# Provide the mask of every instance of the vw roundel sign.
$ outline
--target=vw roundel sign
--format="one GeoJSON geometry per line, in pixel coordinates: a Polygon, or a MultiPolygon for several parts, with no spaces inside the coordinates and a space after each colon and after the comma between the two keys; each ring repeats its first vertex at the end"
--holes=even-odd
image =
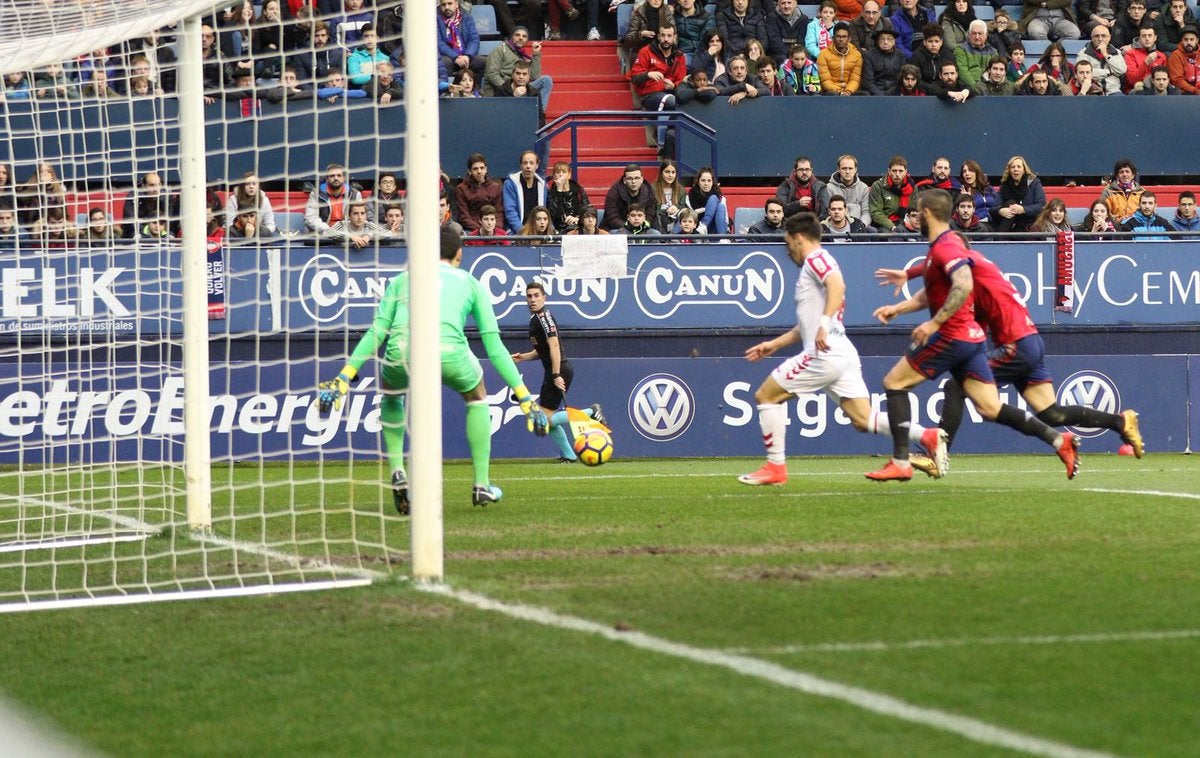
{"type": "MultiPolygon", "coordinates": [[[[1076,405],[1086,406],[1106,413],[1117,414],[1121,413],[1121,402],[1118,387],[1111,378],[1097,371],[1086,370],[1073,373],[1061,383],[1058,390],[1056,400],[1059,406],[1076,405]]],[[[1067,427],[1083,437],[1094,437],[1104,433],[1107,429],[1067,427]]]]}
{"type": "Polygon", "coordinates": [[[685,382],[676,376],[665,373],[656,373],[642,379],[634,387],[628,400],[628,413],[634,429],[645,438],[655,442],[667,442],[677,438],[687,431],[695,417],[695,403],[693,394],[685,382]]]}

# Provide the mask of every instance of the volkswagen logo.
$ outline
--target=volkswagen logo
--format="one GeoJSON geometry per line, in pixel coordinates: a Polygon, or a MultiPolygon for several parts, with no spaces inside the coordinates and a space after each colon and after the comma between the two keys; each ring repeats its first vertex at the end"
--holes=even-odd
{"type": "MultiPolygon", "coordinates": [[[[1063,381],[1059,387],[1056,399],[1059,405],[1079,405],[1114,414],[1120,413],[1121,403],[1119,392],[1115,382],[1107,376],[1096,371],[1084,370],[1073,374],[1063,381]]],[[[1105,429],[1067,427],[1082,437],[1095,437],[1105,432],[1105,429]]]]}
{"type": "Polygon", "coordinates": [[[633,426],[643,437],[656,442],[672,441],[682,435],[690,426],[694,418],[695,404],[693,395],[689,387],[678,377],[664,373],[657,373],[644,378],[636,384],[629,397],[628,410],[633,426]]]}

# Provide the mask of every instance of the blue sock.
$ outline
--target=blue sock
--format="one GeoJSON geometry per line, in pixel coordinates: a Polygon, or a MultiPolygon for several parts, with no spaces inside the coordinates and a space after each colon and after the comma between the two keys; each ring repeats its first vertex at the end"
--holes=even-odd
{"type": "MultiPolygon", "coordinates": [[[[568,416],[565,410],[557,411],[550,415],[549,419],[550,425],[552,429],[567,424],[568,420],[568,416]]],[[[594,411],[589,408],[587,409],[580,409],[590,418],[594,418],[594,411]]]]}
{"type": "Polygon", "coordinates": [[[550,436],[559,448],[561,456],[573,461],[577,457],[563,425],[552,426],[550,436]]]}

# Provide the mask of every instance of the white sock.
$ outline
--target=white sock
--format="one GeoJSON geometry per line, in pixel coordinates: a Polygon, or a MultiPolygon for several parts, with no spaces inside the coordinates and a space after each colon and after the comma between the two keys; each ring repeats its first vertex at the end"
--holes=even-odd
{"type": "MultiPolygon", "coordinates": [[[[882,411],[872,410],[868,420],[867,433],[875,434],[885,436],[890,436],[890,431],[888,415],[886,411],[882,411]]],[[[913,442],[919,442],[921,437],[925,430],[923,426],[910,421],[909,428],[909,439],[913,442]]]]}
{"type": "Polygon", "coordinates": [[[757,406],[759,420],[767,455],[768,463],[785,464],[786,405],[778,404],[763,404],[757,406]]]}

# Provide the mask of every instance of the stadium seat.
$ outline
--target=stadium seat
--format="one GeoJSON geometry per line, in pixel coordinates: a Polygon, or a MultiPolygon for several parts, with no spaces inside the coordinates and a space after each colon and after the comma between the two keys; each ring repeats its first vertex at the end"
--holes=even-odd
{"type": "Polygon", "coordinates": [[[301,212],[276,212],[275,216],[277,229],[281,232],[298,233],[306,233],[304,222],[304,214],[301,212]]]}
{"type": "Polygon", "coordinates": [[[940,20],[948,5],[934,5],[933,8],[934,14],[934,18],[940,20]]]}
{"type": "Polygon", "coordinates": [[[1080,224],[1089,211],[1089,208],[1075,207],[1067,207],[1067,220],[1072,226],[1076,226],[1080,224]]]}
{"type": "Polygon", "coordinates": [[[472,5],[471,14],[475,21],[481,39],[498,39],[500,36],[496,17],[495,10],[492,6],[480,3],[472,5]]]}
{"type": "Polygon", "coordinates": [[[1018,4],[1014,5],[1005,5],[1001,8],[1006,11],[1012,20],[1016,23],[1022,17],[1023,5],[1018,4]]]}
{"type": "Polygon", "coordinates": [[[481,40],[479,44],[479,55],[486,56],[493,50],[501,45],[504,41],[496,39],[497,40],[481,40]]]}
{"type": "Polygon", "coordinates": [[[1087,46],[1089,39],[1079,39],[1077,40],[1062,40],[1060,41],[1069,59],[1073,59],[1087,46]]]}
{"type": "Polygon", "coordinates": [[[734,215],[734,227],[733,231],[738,234],[744,234],[748,232],[749,227],[760,220],[764,217],[764,212],[760,207],[747,206],[736,208],[734,215]]]}
{"type": "Polygon", "coordinates": [[[1037,62],[1051,43],[1047,40],[1024,40],[1023,44],[1025,48],[1027,65],[1031,65],[1037,62]]]}
{"type": "Polygon", "coordinates": [[[717,7],[716,3],[709,3],[704,6],[705,12],[711,17],[715,18],[717,7]]]}
{"type": "Polygon", "coordinates": [[[819,14],[819,5],[805,4],[797,6],[808,18],[816,18],[819,14]]]}
{"type": "Polygon", "coordinates": [[[74,222],[77,227],[83,228],[89,224],[89,215],[86,211],[82,213],[77,213],[74,222]]]}
{"type": "Polygon", "coordinates": [[[975,14],[977,19],[985,21],[992,21],[995,16],[995,9],[990,5],[975,5],[974,8],[975,14]]]}

